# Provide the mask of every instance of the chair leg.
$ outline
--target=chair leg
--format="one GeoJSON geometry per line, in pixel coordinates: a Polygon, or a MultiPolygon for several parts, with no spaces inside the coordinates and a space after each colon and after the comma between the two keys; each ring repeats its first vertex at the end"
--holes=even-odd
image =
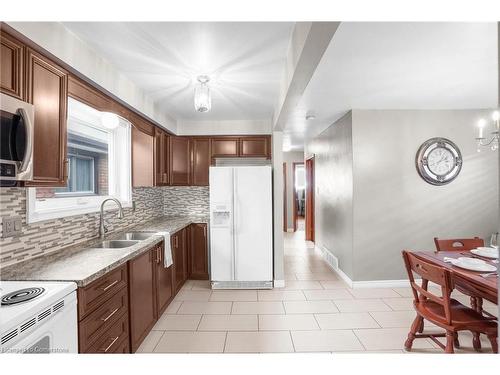
{"type": "Polygon", "coordinates": [[[458,337],[458,332],[455,332],[454,335],[454,344],[455,348],[460,348],[460,343],[458,337]]]}
{"type": "Polygon", "coordinates": [[[479,332],[472,332],[473,336],[473,348],[477,351],[479,351],[481,349],[480,334],[479,332]]]}
{"type": "Polygon", "coordinates": [[[410,331],[404,345],[406,350],[411,350],[416,333],[418,330],[421,324],[422,316],[421,318],[418,314],[411,325],[410,331]]]}
{"type": "Polygon", "coordinates": [[[498,353],[498,347],[497,338],[495,334],[492,334],[487,336],[490,341],[492,348],[492,349],[494,353],[498,353]]]}
{"type": "Polygon", "coordinates": [[[424,329],[424,319],[420,317],[420,322],[419,326],[417,330],[418,333],[422,333],[424,329]]]}
{"type": "Polygon", "coordinates": [[[446,340],[445,353],[452,354],[454,353],[454,345],[455,333],[450,331],[447,331],[446,334],[446,340]]]}

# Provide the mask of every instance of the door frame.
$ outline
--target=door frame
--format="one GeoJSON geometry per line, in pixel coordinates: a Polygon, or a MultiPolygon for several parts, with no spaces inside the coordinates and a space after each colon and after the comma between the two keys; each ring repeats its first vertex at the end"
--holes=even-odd
{"type": "Polygon", "coordinates": [[[283,162],[283,231],[287,233],[287,172],[286,168],[287,168],[286,162],[283,162]]]}
{"type": "Polygon", "coordinates": [[[314,168],[315,166],[315,162],[314,155],[306,159],[305,164],[306,183],[305,204],[305,237],[306,241],[310,241],[315,242],[315,213],[314,215],[315,209],[315,172],[314,168]]]}
{"type": "Polygon", "coordinates": [[[298,218],[297,212],[297,208],[298,198],[296,189],[295,185],[295,181],[296,169],[297,165],[304,165],[304,162],[293,162],[292,167],[292,183],[293,185],[292,190],[293,194],[292,198],[293,202],[293,231],[296,232],[297,230],[297,216],[298,218]]]}

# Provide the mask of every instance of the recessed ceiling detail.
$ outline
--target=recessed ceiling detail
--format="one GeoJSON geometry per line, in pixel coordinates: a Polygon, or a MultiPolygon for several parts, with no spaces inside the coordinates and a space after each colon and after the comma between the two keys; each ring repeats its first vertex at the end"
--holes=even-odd
{"type": "Polygon", "coordinates": [[[108,22],[104,23],[92,22],[70,23],[63,24],[114,65],[157,103],[163,106],[174,118],[184,120],[262,120],[271,118],[279,93],[279,85],[283,72],[293,23],[258,23],[242,22],[238,23],[162,22],[108,22]],[[211,76],[209,85],[212,103],[212,108],[209,112],[201,113],[193,110],[193,94],[198,76],[204,74],[211,76]]]}

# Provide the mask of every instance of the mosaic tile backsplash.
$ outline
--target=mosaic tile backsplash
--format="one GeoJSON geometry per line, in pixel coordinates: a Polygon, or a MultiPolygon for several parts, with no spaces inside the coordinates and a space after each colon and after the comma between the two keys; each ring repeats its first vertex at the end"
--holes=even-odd
{"type": "MultiPolygon", "coordinates": [[[[26,224],[26,188],[0,188],[0,216],[21,216],[23,225],[22,234],[16,237],[0,238],[0,265],[5,266],[61,249],[68,246],[84,242],[98,235],[99,213],[94,213],[38,222],[33,224],[26,224]]],[[[108,213],[105,218],[109,231],[122,230],[130,226],[136,225],[163,215],[208,215],[209,202],[208,197],[208,187],[158,187],[156,188],[134,188],[133,193],[133,199],[136,203],[135,213],[131,208],[124,209],[124,219],[118,219],[115,214],[108,213]]]]}

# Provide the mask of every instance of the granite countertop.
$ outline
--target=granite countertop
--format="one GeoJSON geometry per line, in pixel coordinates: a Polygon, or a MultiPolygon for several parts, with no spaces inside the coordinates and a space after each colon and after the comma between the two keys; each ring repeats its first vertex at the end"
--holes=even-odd
{"type": "MultiPolygon", "coordinates": [[[[73,281],[80,287],[84,287],[104,274],[116,268],[149,249],[156,244],[162,241],[165,237],[158,235],[147,239],[127,248],[116,248],[112,249],[94,248],[91,247],[102,240],[96,239],[77,245],[69,247],[47,255],[28,260],[3,268],[0,274],[0,280],[14,280],[19,281],[23,280],[38,281],[73,281]]],[[[208,223],[208,216],[165,216],[126,229],[106,236],[107,240],[116,239],[125,232],[138,231],[166,231],[172,234],[186,227],[192,223],[208,223]]]]}

